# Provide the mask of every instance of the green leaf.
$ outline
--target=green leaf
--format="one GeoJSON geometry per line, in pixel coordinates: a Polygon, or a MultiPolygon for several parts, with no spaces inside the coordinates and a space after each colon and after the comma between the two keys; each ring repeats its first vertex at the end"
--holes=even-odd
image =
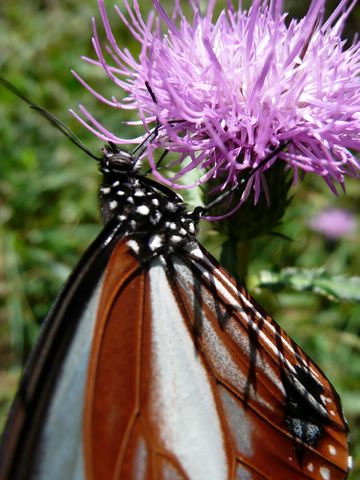
{"type": "Polygon", "coordinates": [[[308,291],[320,294],[332,300],[343,301],[347,301],[360,302],[360,277],[356,276],[336,275],[336,276],[329,274],[323,269],[308,269],[284,268],[278,272],[264,271],[260,272],[257,279],[253,280],[255,287],[266,288],[273,290],[291,289],[297,291],[308,291]]]}

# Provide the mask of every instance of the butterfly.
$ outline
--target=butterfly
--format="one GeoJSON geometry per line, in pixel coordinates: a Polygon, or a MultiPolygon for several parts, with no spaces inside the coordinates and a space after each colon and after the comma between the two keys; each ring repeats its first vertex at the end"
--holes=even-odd
{"type": "Polygon", "coordinates": [[[332,480],[345,478],[349,469],[347,437],[348,430],[337,393],[323,373],[281,328],[219,264],[196,239],[199,219],[205,210],[199,206],[190,212],[179,195],[141,172],[138,148],[131,154],[113,144],[107,144],[99,161],[101,174],[100,207],[105,227],[82,257],[51,308],[26,368],[6,425],[1,447],[1,479],[125,479],[216,480],[255,479],[317,479],[332,480]]]}

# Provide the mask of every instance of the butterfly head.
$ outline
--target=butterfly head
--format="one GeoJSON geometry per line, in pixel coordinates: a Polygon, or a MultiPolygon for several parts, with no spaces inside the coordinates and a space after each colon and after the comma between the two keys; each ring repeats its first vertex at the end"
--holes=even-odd
{"type": "Polygon", "coordinates": [[[118,148],[114,143],[110,143],[103,148],[103,155],[100,161],[101,169],[102,174],[124,175],[128,175],[133,171],[137,170],[136,165],[136,158],[130,153],[125,150],[118,148]]]}

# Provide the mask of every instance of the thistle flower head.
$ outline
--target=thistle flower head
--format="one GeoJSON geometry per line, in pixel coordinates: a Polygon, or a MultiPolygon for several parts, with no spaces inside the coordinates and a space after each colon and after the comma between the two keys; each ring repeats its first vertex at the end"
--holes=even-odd
{"type": "MultiPolygon", "coordinates": [[[[92,94],[112,108],[134,110],[148,131],[157,118],[161,125],[159,136],[148,146],[149,158],[156,178],[175,188],[185,188],[178,180],[193,168],[200,168],[203,173],[196,185],[215,179],[218,189],[233,188],[246,175],[247,182],[243,199],[253,190],[256,202],[261,192],[268,193],[263,174],[276,161],[281,161],[294,172],[295,183],[304,172],[311,172],[323,177],[335,194],[337,183],[343,186],[345,175],[356,175],[360,164],[353,152],[360,151],[360,43],[355,41],[349,46],[340,38],[346,19],[356,1],[341,0],[332,15],[324,22],[323,15],[325,0],[313,0],[306,16],[300,20],[289,20],[283,11],[281,0],[260,1],[254,0],[249,10],[236,9],[229,3],[216,19],[213,14],[216,0],[209,1],[205,12],[201,13],[197,0],[191,0],[192,14],[188,19],[181,9],[180,0],[175,0],[172,17],[168,15],[158,0],[153,0],[154,7],[146,20],[141,16],[139,2],[124,0],[126,15],[115,5],[115,11],[141,46],[139,57],[134,57],[125,46],[118,45],[102,0],[98,1],[107,39],[105,45],[100,41],[94,20],[93,43],[97,59],[84,59],[105,71],[108,78],[119,87],[119,98],[107,98],[96,91],[75,73],[78,78],[92,94]],[[178,154],[179,172],[171,178],[164,178],[157,169],[150,150],[162,146],[178,154]],[[150,95],[146,83],[150,86],[156,100],[150,95]]],[[[81,116],[74,114],[101,139],[119,144],[129,143],[128,139],[120,138],[100,124],[84,107],[80,106],[81,116]]]]}

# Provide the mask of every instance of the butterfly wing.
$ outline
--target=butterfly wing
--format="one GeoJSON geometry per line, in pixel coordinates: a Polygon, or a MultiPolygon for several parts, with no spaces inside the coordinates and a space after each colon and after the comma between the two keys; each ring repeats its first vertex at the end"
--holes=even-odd
{"type": "Polygon", "coordinates": [[[199,248],[193,251],[193,259],[190,265],[178,263],[173,266],[179,280],[173,285],[174,295],[182,305],[184,318],[187,316],[197,342],[197,349],[215,383],[214,394],[220,407],[219,411],[225,425],[224,434],[231,446],[232,456],[236,458],[236,469],[245,470],[256,478],[256,471],[263,478],[323,478],[345,478],[348,466],[347,426],[343,416],[339,399],[332,386],[321,371],[275,322],[217,263],[205,250],[199,248]],[[201,301],[198,316],[194,316],[195,306],[201,301]],[[190,290],[190,286],[197,283],[197,288],[190,290]]]}
{"type": "Polygon", "coordinates": [[[159,258],[151,262],[148,268],[128,270],[128,277],[116,273],[131,255],[121,243],[114,250],[110,263],[113,269],[106,272],[95,331],[87,382],[84,425],[85,463],[86,478],[232,480],[239,479],[344,479],[348,468],[347,429],[337,395],[324,375],[286,334],[217,263],[206,251],[199,247],[186,256],[169,256],[166,261],[159,258]]]}
{"type": "Polygon", "coordinates": [[[82,378],[86,378],[87,362],[91,340],[90,332],[96,319],[96,314],[102,283],[102,276],[112,250],[117,241],[120,229],[118,222],[110,222],[85,253],[56,300],[44,324],[36,347],[32,353],[27,365],[4,431],[1,448],[0,479],[31,478],[56,478],[55,471],[64,473],[58,478],[67,478],[63,469],[69,455],[73,456],[72,448],[78,447],[78,434],[81,429],[83,405],[79,400],[83,386],[82,378]],[[51,418],[57,411],[64,428],[64,433],[68,438],[68,446],[61,452],[56,438],[61,437],[48,432],[51,418]],[[39,470],[40,460],[43,456],[43,444],[49,442],[48,448],[52,449],[53,473],[49,476],[41,477],[39,470]],[[55,444],[50,445],[50,438],[55,439],[55,444]],[[74,404],[82,405],[77,410],[74,404]],[[62,467],[56,471],[56,464],[62,467]]]}

